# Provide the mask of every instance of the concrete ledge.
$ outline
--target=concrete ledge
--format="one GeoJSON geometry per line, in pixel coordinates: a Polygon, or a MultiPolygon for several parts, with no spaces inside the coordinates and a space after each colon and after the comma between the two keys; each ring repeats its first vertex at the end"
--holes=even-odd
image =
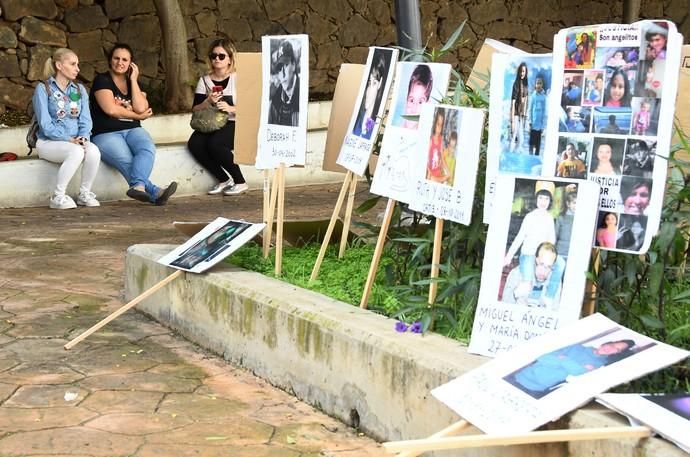
{"type": "MultiPolygon", "coordinates": [[[[379,440],[413,439],[427,436],[458,420],[457,416],[430,395],[430,389],[482,364],[484,358],[471,355],[457,342],[438,335],[397,334],[394,330],[394,320],[258,274],[221,264],[202,275],[187,273],[140,304],[139,309],[198,344],[255,373],[275,385],[351,425],[356,411],[361,429],[379,440]]],[[[519,457],[602,456],[631,457],[641,455],[636,441],[599,441],[586,447],[564,444],[487,449],[467,452],[462,455],[519,457]]],[[[138,245],[129,248],[126,257],[126,295],[128,300],[149,288],[173,271],[154,262],[174,246],[138,245]]],[[[577,412],[571,423],[572,427],[618,425],[617,421],[600,412],[587,413],[577,412]]],[[[658,440],[648,440],[638,445],[651,451],[646,456],[682,456],[681,450],[675,453],[658,440]]],[[[569,418],[553,426],[567,427],[569,418]]],[[[435,455],[458,455],[451,452],[435,455]]]]}

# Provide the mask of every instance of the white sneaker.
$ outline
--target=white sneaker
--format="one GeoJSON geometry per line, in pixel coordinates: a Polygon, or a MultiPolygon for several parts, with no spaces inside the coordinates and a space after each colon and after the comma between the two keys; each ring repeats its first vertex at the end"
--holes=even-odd
{"type": "Polygon", "coordinates": [[[73,199],[70,196],[62,194],[62,195],[55,194],[50,200],[50,205],[49,205],[51,209],[67,209],[76,208],[77,206],[73,199]]]}
{"type": "Polygon", "coordinates": [[[96,195],[90,191],[80,193],[77,200],[77,204],[81,206],[92,207],[96,207],[100,206],[100,202],[96,199],[96,195]]]}
{"type": "Polygon", "coordinates": [[[231,180],[227,180],[229,181],[219,183],[217,184],[211,189],[206,193],[209,195],[216,195],[221,193],[228,188],[229,188],[234,185],[233,181],[231,180]]]}
{"type": "Polygon", "coordinates": [[[249,190],[249,187],[247,183],[243,183],[239,184],[235,184],[224,190],[223,193],[225,195],[238,195],[245,192],[249,190]]]}

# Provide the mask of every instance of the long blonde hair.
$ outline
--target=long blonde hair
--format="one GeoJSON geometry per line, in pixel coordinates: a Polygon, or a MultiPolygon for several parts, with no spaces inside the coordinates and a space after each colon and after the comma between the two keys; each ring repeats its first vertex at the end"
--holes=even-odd
{"type": "Polygon", "coordinates": [[[59,48],[54,51],[52,56],[47,59],[44,65],[43,73],[44,79],[48,79],[56,74],[57,70],[55,64],[55,62],[61,61],[67,56],[71,54],[76,56],[75,52],[67,48],[59,48]]]}

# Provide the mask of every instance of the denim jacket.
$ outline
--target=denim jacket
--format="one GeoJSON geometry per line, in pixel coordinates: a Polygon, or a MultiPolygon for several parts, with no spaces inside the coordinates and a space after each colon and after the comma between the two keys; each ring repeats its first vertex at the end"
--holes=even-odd
{"type": "Polygon", "coordinates": [[[81,136],[90,139],[92,127],[92,121],[89,109],[88,93],[82,85],[71,81],[64,92],[59,88],[53,76],[48,81],[52,94],[47,93],[45,84],[41,83],[36,86],[32,100],[34,111],[39,125],[38,138],[43,140],[68,141],[72,138],[81,136]]]}

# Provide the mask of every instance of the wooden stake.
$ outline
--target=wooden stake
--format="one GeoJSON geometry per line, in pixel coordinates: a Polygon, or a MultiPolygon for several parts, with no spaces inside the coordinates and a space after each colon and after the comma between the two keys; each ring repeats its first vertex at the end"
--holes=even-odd
{"type": "Polygon", "coordinates": [[[269,225],[270,194],[270,179],[269,170],[265,169],[263,172],[263,221],[266,225],[263,232],[263,243],[262,245],[264,258],[268,257],[268,255],[270,248],[270,243],[271,229],[272,221],[269,225]]]}
{"type": "Polygon", "coordinates": [[[273,222],[274,217],[277,198],[278,190],[277,179],[278,181],[278,168],[274,172],[273,181],[273,185],[271,189],[269,207],[268,214],[265,239],[266,237],[268,240],[268,248],[264,250],[264,258],[268,257],[270,249],[270,241],[272,236],[273,222]]]}
{"type": "Polygon", "coordinates": [[[322,244],[310,277],[310,281],[314,281],[317,277],[329,243],[341,208],[350,182],[353,178],[353,174],[350,170],[345,175],[343,183],[330,221],[323,239],[322,244]]]}
{"type": "Polygon", "coordinates": [[[429,287],[429,293],[428,302],[431,306],[436,298],[438,287],[438,282],[432,280],[438,278],[439,272],[439,267],[442,244],[442,239],[444,220],[436,217],[432,257],[432,262],[430,278],[432,281],[429,287]]]}
{"type": "MultiPolygon", "coordinates": [[[[448,436],[453,435],[462,430],[468,427],[471,424],[465,420],[461,420],[432,435],[428,438],[439,438],[448,436]]],[[[396,457],[416,457],[420,454],[417,452],[402,452],[396,457]]]]}
{"type": "MultiPolygon", "coordinates": [[[[597,285],[596,281],[588,281],[585,290],[585,301],[583,304],[582,313],[582,317],[589,316],[595,312],[596,304],[597,285]]],[[[592,248],[592,255],[594,259],[593,266],[595,277],[598,278],[600,267],[600,248],[592,248]]]]}
{"type": "Polygon", "coordinates": [[[382,443],[388,453],[406,452],[422,452],[438,450],[529,444],[609,439],[628,438],[645,438],[651,436],[652,432],[649,428],[644,426],[634,427],[626,427],[606,427],[596,428],[540,431],[518,434],[486,435],[477,435],[454,437],[429,438],[425,439],[382,443]]]}
{"type": "Polygon", "coordinates": [[[347,204],[345,212],[342,232],[338,258],[341,259],[343,256],[347,245],[349,229],[354,204],[354,200],[356,191],[357,181],[356,176],[350,172],[352,174],[350,180],[350,187],[349,191],[347,204]]]}
{"type": "Polygon", "coordinates": [[[275,267],[275,272],[276,276],[280,276],[282,272],[282,261],[283,239],[284,211],[285,185],[285,164],[281,163],[278,169],[278,205],[276,226],[276,244],[275,267]]]}
{"type": "Polygon", "coordinates": [[[63,346],[67,350],[68,350],[110,322],[115,319],[140,302],[145,299],[182,274],[184,270],[177,270],[138,296],[84,332],[63,346]]]}
{"type": "Polygon", "coordinates": [[[383,250],[394,208],[395,208],[396,200],[390,198],[388,201],[374,253],[365,285],[362,298],[360,304],[360,308],[366,309],[368,305],[368,301],[376,274],[381,255],[383,250]]]}

